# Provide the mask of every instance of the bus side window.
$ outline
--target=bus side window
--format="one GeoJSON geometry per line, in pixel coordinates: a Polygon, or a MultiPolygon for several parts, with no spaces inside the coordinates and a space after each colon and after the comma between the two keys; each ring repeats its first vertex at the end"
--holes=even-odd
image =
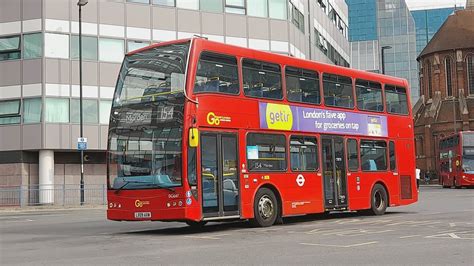
{"type": "Polygon", "coordinates": [[[247,152],[247,159],[248,169],[251,171],[286,171],[287,167],[286,154],[286,139],[284,135],[275,134],[271,134],[249,133],[247,136],[247,144],[246,148],[247,152]]]}
{"type": "Polygon", "coordinates": [[[337,75],[324,73],[323,76],[323,85],[325,105],[330,106],[348,108],[354,108],[354,101],[353,96],[352,81],[350,77],[341,76],[337,75]]]}
{"type": "Polygon", "coordinates": [[[408,114],[408,106],[406,89],[401,87],[398,87],[390,85],[386,85],[385,88],[385,101],[387,106],[386,109],[388,113],[399,114],[404,114],[404,115],[408,114]]]}
{"type": "Polygon", "coordinates": [[[248,59],[244,59],[242,65],[244,90],[244,94],[251,97],[273,99],[283,99],[281,71],[280,65],[274,64],[253,60],[248,59]]]}
{"type": "Polygon", "coordinates": [[[389,151],[390,165],[390,169],[391,171],[395,171],[396,169],[396,158],[395,145],[393,141],[390,141],[389,144],[389,151]]]}
{"type": "Polygon", "coordinates": [[[197,68],[197,71],[195,79],[194,92],[196,93],[213,92],[231,94],[239,94],[239,86],[237,60],[236,57],[207,52],[203,52],[200,57],[197,68]]]}
{"type": "Polygon", "coordinates": [[[358,171],[359,167],[358,148],[356,139],[348,139],[347,142],[347,153],[348,163],[348,167],[350,171],[358,171]]]}
{"type": "Polygon", "coordinates": [[[365,140],[360,140],[360,147],[361,161],[362,171],[378,171],[387,170],[387,145],[385,141],[365,140]]]}
{"type": "Polygon", "coordinates": [[[317,140],[315,137],[299,136],[291,136],[290,141],[290,155],[291,171],[314,171],[318,169],[318,161],[317,150],[318,152],[317,140]]]}
{"type": "Polygon", "coordinates": [[[382,88],[380,83],[372,82],[373,81],[359,80],[359,78],[356,82],[356,87],[357,105],[359,110],[371,111],[378,112],[383,112],[384,108],[382,97],[382,88]]]}
{"type": "Polygon", "coordinates": [[[320,93],[319,78],[318,73],[313,71],[292,67],[287,66],[285,69],[286,83],[287,97],[289,101],[298,102],[308,103],[313,104],[320,104],[320,93]]]}

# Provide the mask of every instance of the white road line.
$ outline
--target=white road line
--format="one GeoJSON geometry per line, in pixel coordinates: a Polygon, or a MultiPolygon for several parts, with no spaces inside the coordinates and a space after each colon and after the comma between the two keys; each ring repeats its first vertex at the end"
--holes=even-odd
{"type": "Polygon", "coordinates": [[[422,235],[408,235],[410,236],[406,236],[398,237],[401,239],[409,238],[421,236],[422,235]]]}
{"type": "Polygon", "coordinates": [[[457,225],[454,223],[449,223],[450,228],[451,227],[455,227],[457,225]]]}
{"type": "Polygon", "coordinates": [[[201,239],[213,240],[217,240],[222,239],[218,237],[230,235],[231,234],[217,234],[219,235],[203,236],[185,236],[186,238],[201,239]]]}
{"type": "Polygon", "coordinates": [[[308,243],[298,243],[302,245],[313,246],[317,246],[330,247],[347,248],[356,247],[361,246],[375,244],[379,242],[377,241],[371,241],[373,242],[368,242],[355,244],[347,245],[338,245],[326,244],[308,243]]]}
{"type": "Polygon", "coordinates": [[[460,239],[460,237],[453,233],[449,233],[448,235],[453,238],[456,239],[460,239]]]}

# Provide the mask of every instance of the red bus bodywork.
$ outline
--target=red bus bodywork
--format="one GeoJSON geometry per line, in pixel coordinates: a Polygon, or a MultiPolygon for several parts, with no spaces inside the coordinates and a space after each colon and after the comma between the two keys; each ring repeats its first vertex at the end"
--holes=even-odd
{"type": "Polygon", "coordinates": [[[474,148],[472,144],[470,144],[470,139],[474,137],[474,132],[470,131],[463,131],[444,138],[439,141],[439,157],[440,163],[439,184],[443,186],[444,188],[453,187],[459,188],[465,186],[474,186],[474,169],[467,169],[467,168],[474,157],[474,148]]]}
{"type": "MultiPolygon", "coordinates": [[[[324,102],[317,106],[301,103],[290,102],[286,100],[271,100],[246,97],[243,93],[242,85],[242,59],[246,58],[279,64],[283,72],[285,66],[291,66],[314,70],[319,74],[320,90],[322,91],[322,73],[330,73],[351,77],[353,81],[357,78],[406,88],[408,99],[408,106],[411,106],[409,95],[409,86],[406,80],[387,76],[260,51],[194,38],[192,42],[187,69],[186,93],[196,104],[188,100],[185,103],[185,115],[183,131],[183,162],[187,162],[187,144],[189,128],[193,127],[199,129],[199,134],[208,133],[228,133],[236,136],[238,149],[239,203],[238,213],[229,217],[223,216],[204,218],[202,207],[202,168],[197,166],[198,185],[189,186],[186,176],[188,169],[187,163],[183,163],[183,185],[171,191],[164,189],[122,190],[118,193],[109,186],[107,218],[113,220],[139,221],[144,220],[169,221],[190,221],[217,220],[231,218],[250,219],[254,218],[254,199],[259,188],[266,187],[273,190],[281,203],[282,216],[301,215],[312,213],[319,213],[331,210],[363,210],[371,208],[371,192],[376,183],[381,184],[387,190],[389,207],[405,205],[416,202],[418,198],[415,175],[414,138],[412,112],[410,107],[407,115],[390,114],[385,111],[376,114],[386,117],[388,135],[384,137],[373,137],[369,139],[394,140],[397,165],[394,171],[362,172],[360,164],[357,171],[346,170],[345,178],[347,186],[347,205],[342,208],[326,208],[324,197],[321,142],[322,135],[337,136],[343,137],[345,147],[348,136],[359,141],[367,137],[356,135],[339,135],[265,129],[261,128],[259,117],[259,103],[270,103],[300,107],[314,107],[341,112],[340,108],[324,106],[324,102]],[[249,132],[279,134],[286,135],[287,146],[290,135],[305,135],[317,137],[318,143],[318,152],[319,168],[315,171],[302,173],[289,169],[283,172],[252,172],[247,169],[246,144],[249,132]],[[215,53],[236,56],[239,68],[240,91],[239,95],[228,95],[216,93],[208,93],[192,94],[197,65],[202,51],[211,51],[215,53]],[[142,218],[136,217],[135,212],[151,212],[151,217],[142,218]],[[300,174],[304,176],[304,185],[300,186],[296,180],[300,174]],[[213,123],[215,118],[221,118],[220,123],[213,123]]],[[[157,47],[184,41],[178,41],[156,44],[133,52],[129,55],[157,47]]],[[[343,111],[370,115],[370,112],[360,111],[355,106],[353,110],[344,109],[343,111]]],[[[197,147],[197,163],[201,162],[201,148],[197,147]]],[[[286,95],[284,77],[282,80],[283,94],[286,95]]]]}

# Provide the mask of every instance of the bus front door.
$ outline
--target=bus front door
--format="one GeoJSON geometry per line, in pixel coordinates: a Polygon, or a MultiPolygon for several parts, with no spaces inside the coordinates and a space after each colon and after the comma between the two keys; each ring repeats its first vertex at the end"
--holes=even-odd
{"type": "Polygon", "coordinates": [[[346,176],[344,144],[344,139],[340,137],[322,137],[322,148],[323,180],[324,186],[325,208],[327,210],[347,209],[347,191],[346,176]]]}
{"type": "Polygon", "coordinates": [[[220,217],[235,216],[239,214],[239,181],[238,166],[237,143],[237,134],[223,133],[203,132],[201,135],[201,175],[202,205],[203,217],[220,217]]]}

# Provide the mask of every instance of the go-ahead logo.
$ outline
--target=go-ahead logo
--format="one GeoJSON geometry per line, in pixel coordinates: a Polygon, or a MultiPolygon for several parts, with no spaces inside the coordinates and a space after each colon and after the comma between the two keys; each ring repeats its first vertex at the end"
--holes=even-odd
{"type": "Polygon", "coordinates": [[[209,112],[207,115],[206,119],[208,124],[211,125],[216,125],[216,126],[220,125],[221,122],[231,122],[231,118],[230,117],[220,116],[217,115],[213,112],[209,112]]]}
{"type": "Polygon", "coordinates": [[[135,206],[138,208],[140,208],[144,206],[145,205],[149,205],[150,203],[151,202],[147,201],[136,200],[135,202],[135,206]]]}

